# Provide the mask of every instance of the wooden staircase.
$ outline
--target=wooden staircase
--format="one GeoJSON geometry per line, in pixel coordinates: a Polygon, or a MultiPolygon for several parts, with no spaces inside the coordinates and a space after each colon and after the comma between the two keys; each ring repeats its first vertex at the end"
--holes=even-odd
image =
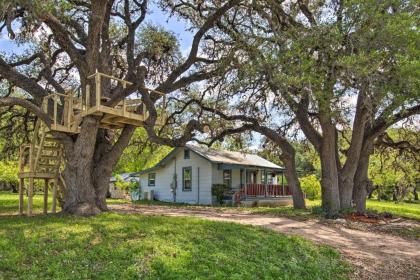
{"type": "Polygon", "coordinates": [[[33,198],[34,194],[35,180],[44,180],[44,206],[43,211],[45,215],[48,210],[48,193],[50,182],[52,182],[52,194],[53,198],[51,212],[56,213],[56,200],[59,181],[61,177],[62,154],[63,150],[61,145],[58,140],[51,135],[51,130],[42,122],[39,119],[36,123],[33,135],[32,141],[28,144],[21,146],[20,150],[19,171],[19,213],[23,215],[24,207],[25,179],[29,180],[28,188],[25,190],[28,198],[27,213],[28,216],[32,215],[33,198]]]}
{"type": "MultiPolygon", "coordinates": [[[[65,93],[53,93],[43,97],[42,110],[52,119],[52,123],[49,127],[39,119],[36,123],[32,139],[29,144],[22,145],[20,149],[19,170],[19,213],[24,214],[24,196],[25,190],[28,198],[27,209],[27,216],[32,215],[35,180],[44,180],[44,214],[48,213],[48,192],[50,183],[52,182],[52,212],[56,213],[56,205],[58,185],[62,184],[65,188],[65,183],[61,175],[61,171],[64,167],[63,148],[59,141],[53,137],[52,132],[63,132],[69,134],[80,134],[80,126],[84,116],[92,115],[100,117],[100,127],[107,129],[118,129],[128,125],[142,126],[149,115],[142,99],[135,99],[125,98],[113,107],[105,105],[109,99],[102,95],[102,83],[114,83],[124,89],[132,84],[127,81],[101,73],[96,73],[88,77],[88,83],[83,93],[78,95],[73,91],[65,93]],[[30,181],[26,190],[25,186],[25,180],[30,181]]],[[[145,88],[148,94],[155,94],[163,96],[161,107],[156,125],[162,125],[165,120],[166,98],[164,93],[145,88]]]]}

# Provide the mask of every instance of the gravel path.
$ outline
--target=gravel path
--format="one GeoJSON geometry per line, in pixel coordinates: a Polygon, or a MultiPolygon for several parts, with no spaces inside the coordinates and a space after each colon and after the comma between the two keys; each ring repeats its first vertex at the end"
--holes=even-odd
{"type": "Polygon", "coordinates": [[[282,233],[299,235],[318,243],[329,245],[339,250],[354,267],[353,279],[420,279],[420,240],[409,240],[386,234],[350,229],[344,227],[327,225],[315,219],[300,221],[285,217],[279,217],[242,213],[238,211],[222,211],[210,208],[194,209],[163,206],[150,206],[123,204],[109,205],[112,211],[123,213],[135,213],[147,215],[182,216],[191,216],[210,220],[231,222],[268,228],[282,233]]]}

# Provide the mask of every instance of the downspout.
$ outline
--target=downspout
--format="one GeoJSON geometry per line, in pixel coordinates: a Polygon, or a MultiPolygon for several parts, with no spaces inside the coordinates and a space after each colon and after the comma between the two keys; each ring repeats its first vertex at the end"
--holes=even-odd
{"type": "Polygon", "coordinates": [[[197,176],[198,180],[197,189],[197,204],[200,204],[200,167],[197,167],[197,176]]]}
{"type": "MultiPolygon", "coordinates": [[[[176,182],[176,183],[173,193],[173,197],[175,203],[176,201],[176,191],[178,183],[176,182]]],[[[178,175],[177,177],[176,172],[177,171],[176,168],[176,157],[175,155],[174,168],[174,177],[176,174],[176,180],[177,180],[178,175]]]]}

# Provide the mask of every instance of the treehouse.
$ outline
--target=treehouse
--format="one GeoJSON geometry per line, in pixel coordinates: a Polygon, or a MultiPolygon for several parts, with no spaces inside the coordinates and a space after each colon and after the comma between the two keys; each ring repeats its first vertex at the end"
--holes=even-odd
{"type": "MultiPolygon", "coordinates": [[[[42,104],[42,111],[51,117],[52,122],[50,126],[38,120],[35,126],[31,142],[21,146],[19,164],[19,213],[23,214],[24,205],[25,179],[29,180],[27,191],[28,201],[27,214],[32,216],[32,208],[35,180],[44,180],[44,214],[48,213],[48,189],[52,183],[52,212],[56,213],[56,205],[58,185],[60,184],[65,188],[65,183],[60,172],[64,169],[63,148],[52,132],[63,132],[69,134],[80,134],[80,126],[84,117],[89,116],[95,116],[99,118],[101,128],[108,129],[120,129],[126,125],[143,126],[145,121],[149,117],[149,113],[142,99],[125,98],[111,106],[110,97],[103,94],[104,89],[117,88],[124,90],[133,83],[101,73],[95,73],[87,78],[88,81],[85,90],[80,92],[54,93],[44,97],[42,104]]],[[[148,95],[163,96],[162,101],[157,109],[159,115],[155,125],[162,125],[164,121],[166,102],[165,94],[157,91],[145,88],[148,95]]]]}

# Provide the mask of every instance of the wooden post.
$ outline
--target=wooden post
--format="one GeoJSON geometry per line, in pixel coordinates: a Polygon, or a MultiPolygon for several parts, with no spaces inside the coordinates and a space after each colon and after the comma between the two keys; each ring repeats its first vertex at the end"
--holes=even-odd
{"type": "Polygon", "coordinates": [[[146,120],[146,107],[143,101],[142,103],[143,107],[142,105],[143,109],[142,110],[143,117],[143,121],[146,120]]]}
{"type": "Polygon", "coordinates": [[[29,179],[28,197],[28,205],[27,214],[28,216],[32,216],[33,197],[34,195],[34,179],[35,178],[31,177],[29,179]]]}
{"type": "Polygon", "coordinates": [[[124,97],[122,107],[122,115],[125,116],[126,108],[126,100],[124,97]]]}
{"type": "Polygon", "coordinates": [[[19,214],[22,215],[23,215],[24,209],[24,179],[22,178],[20,178],[19,183],[19,214]]]}
{"type": "Polygon", "coordinates": [[[283,197],[285,195],[284,182],[284,171],[282,171],[282,177],[281,181],[282,185],[282,191],[283,197]]]}
{"type": "Polygon", "coordinates": [[[96,102],[96,106],[97,110],[99,110],[101,99],[100,101],[101,91],[101,78],[99,73],[96,73],[95,76],[95,82],[96,102]]]}
{"type": "Polygon", "coordinates": [[[44,201],[43,210],[43,214],[47,214],[48,210],[48,181],[49,181],[48,179],[44,179],[44,201]]]}
{"type": "Polygon", "coordinates": [[[248,182],[247,177],[248,177],[247,174],[247,170],[245,167],[245,173],[244,171],[245,175],[245,184],[244,188],[245,192],[245,200],[247,200],[247,184],[248,184],[247,180],[248,182]]]}
{"type": "Polygon", "coordinates": [[[56,214],[56,200],[57,192],[58,178],[56,175],[53,182],[52,195],[52,213],[56,214]]]}
{"type": "Polygon", "coordinates": [[[86,102],[85,107],[85,111],[89,110],[90,104],[90,85],[86,85],[86,94],[85,98],[86,102]]]}
{"type": "Polygon", "coordinates": [[[68,112],[67,121],[68,121],[67,125],[67,129],[70,130],[71,130],[71,126],[73,111],[73,94],[71,91],[68,97],[68,112]]]}
{"type": "Polygon", "coordinates": [[[57,108],[58,104],[57,103],[57,97],[55,94],[53,98],[54,100],[54,116],[53,114],[54,125],[56,128],[57,122],[57,108]]]}

